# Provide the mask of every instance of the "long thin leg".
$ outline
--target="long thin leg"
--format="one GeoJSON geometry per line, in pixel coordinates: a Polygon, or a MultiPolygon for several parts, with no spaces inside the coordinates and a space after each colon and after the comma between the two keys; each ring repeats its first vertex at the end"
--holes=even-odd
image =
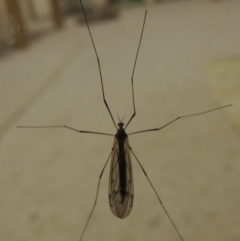
{"type": "Polygon", "coordinates": [[[86,131],[78,130],[74,128],[67,126],[64,125],[60,126],[17,126],[17,128],[66,128],[77,132],[84,133],[97,134],[102,135],[115,136],[112,134],[98,132],[86,131]]]}
{"type": "Polygon", "coordinates": [[[97,52],[93,39],[89,26],[87,18],[85,12],[83,5],[81,0],[80,1],[81,7],[84,15],[85,21],[87,25],[87,26],[90,36],[93,46],[97,59],[99,71],[101,83],[103,98],[104,103],[110,115],[116,129],[117,129],[117,127],[111,112],[109,107],[105,98],[104,88],[102,76],[100,64],[100,62],[97,52]]]}
{"type": "Polygon", "coordinates": [[[147,174],[142,165],[138,159],[135,154],[132,150],[131,148],[131,151],[133,155],[137,161],[141,168],[148,181],[156,195],[165,213],[169,219],[178,235],[181,240],[184,241],[183,237],[182,236],[178,230],[174,222],[167,211],[160,198],[160,197],[157,192],[150,180],[147,174]]]}
{"type": "Polygon", "coordinates": [[[164,125],[159,128],[155,128],[139,131],[128,134],[129,135],[131,135],[145,132],[156,131],[160,130],[166,127],[176,121],[182,118],[185,118],[198,115],[206,114],[206,113],[210,112],[224,108],[231,106],[233,105],[231,104],[229,105],[223,106],[213,109],[211,109],[206,111],[193,114],[182,116],[178,117],[164,125]]]}
{"type": "Polygon", "coordinates": [[[97,188],[96,196],[95,199],[94,204],[88,218],[83,230],[79,241],[82,241],[84,235],[90,220],[94,210],[97,203],[98,196],[100,184],[103,173],[108,162],[112,154],[113,150],[112,150],[101,172],[98,183],[97,188]]]}
{"type": "Polygon", "coordinates": [[[133,79],[136,65],[139,51],[142,39],[145,23],[146,20],[147,10],[145,12],[144,20],[142,28],[142,30],[139,43],[136,56],[135,59],[134,66],[131,79],[132,86],[132,90],[133,106],[134,112],[133,114],[126,125],[125,130],[129,124],[132,120],[136,114],[135,102],[134,93],[133,79]]]}

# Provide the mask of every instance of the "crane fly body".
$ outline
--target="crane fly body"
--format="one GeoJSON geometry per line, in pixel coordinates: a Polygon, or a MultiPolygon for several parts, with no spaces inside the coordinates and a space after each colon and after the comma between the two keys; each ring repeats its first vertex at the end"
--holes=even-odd
{"type": "Polygon", "coordinates": [[[102,74],[100,64],[100,62],[92,35],[83,5],[81,0],[80,3],[90,37],[97,60],[100,79],[103,99],[106,108],[117,132],[115,135],[107,133],[79,130],[66,125],[44,126],[18,126],[18,128],[65,128],[76,132],[110,136],[114,138],[113,146],[109,155],[100,174],[97,187],[95,199],[94,203],[84,227],[79,241],[82,241],[97,202],[99,189],[102,176],[106,166],[110,159],[111,158],[109,181],[109,202],[112,213],[119,218],[126,218],[132,210],[134,197],[133,174],[131,159],[131,155],[133,156],[141,168],[146,178],[154,192],[161,206],[181,241],[185,241],[184,240],[177,227],[167,210],[156,190],[139,160],[130,146],[128,136],[147,132],[158,131],[181,119],[203,114],[231,106],[231,104],[192,114],[180,116],[159,127],[142,130],[127,134],[126,129],[136,115],[136,109],[135,105],[133,84],[135,68],[141,43],[147,14],[145,10],[145,14],[141,34],[135,58],[131,80],[132,93],[133,113],[125,127],[123,122],[120,119],[117,127],[111,111],[106,100],[105,95],[102,74]]]}
{"type": "Polygon", "coordinates": [[[119,127],[115,136],[112,150],[110,171],[109,180],[109,201],[110,207],[114,215],[120,218],[124,218],[128,216],[132,209],[134,196],[133,177],[131,158],[130,147],[128,139],[128,136],[125,131],[123,122],[119,122],[118,125],[119,127]]]}

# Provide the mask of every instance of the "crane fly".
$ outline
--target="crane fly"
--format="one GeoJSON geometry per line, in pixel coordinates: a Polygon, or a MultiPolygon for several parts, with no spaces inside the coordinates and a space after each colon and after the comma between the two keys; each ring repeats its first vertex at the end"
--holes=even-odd
{"type": "Polygon", "coordinates": [[[97,202],[99,189],[102,176],[106,166],[111,158],[109,181],[109,202],[112,213],[119,218],[126,218],[130,213],[132,209],[134,197],[133,174],[131,159],[132,154],[140,166],[149,183],[158,199],[160,204],[172,225],[181,240],[185,241],[176,226],[173,220],[166,209],[161,199],[149,178],[142,165],[130,146],[128,136],[131,135],[154,131],[158,131],[168,126],[179,119],[200,115],[231,106],[231,104],[212,109],[205,111],[187,115],[180,116],[161,126],[162,127],[148,129],[135,132],[128,134],[126,133],[126,129],[134,118],[136,114],[133,83],[136,64],[141,43],[146,19],[147,11],[145,11],[145,14],[138,46],[135,58],[131,81],[132,91],[133,113],[125,127],[124,126],[123,119],[119,120],[117,126],[105,97],[103,81],[99,58],[88,22],[84,8],[81,0],[80,3],[86,24],[90,37],[97,60],[100,78],[103,100],[108,112],[117,131],[115,135],[106,133],[89,131],[79,130],[69,126],[64,125],[54,126],[18,126],[18,128],[65,128],[82,133],[86,133],[102,135],[106,135],[114,137],[113,145],[110,153],[106,161],[99,177],[95,200],[92,208],[85,225],[80,238],[80,241],[82,241],[97,202]]]}

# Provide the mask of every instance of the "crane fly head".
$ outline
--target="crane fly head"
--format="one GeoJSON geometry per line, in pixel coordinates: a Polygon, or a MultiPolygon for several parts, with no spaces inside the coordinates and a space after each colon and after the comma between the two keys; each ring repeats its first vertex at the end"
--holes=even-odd
{"type": "Polygon", "coordinates": [[[119,121],[118,125],[120,128],[121,130],[123,128],[124,124],[123,122],[122,122],[125,116],[125,114],[121,120],[120,119],[118,114],[117,114],[119,121]]]}
{"type": "Polygon", "coordinates": [[[121,129],[124,125],[124,124],[121,120],[118,124],[118,125],[121,129]]]}

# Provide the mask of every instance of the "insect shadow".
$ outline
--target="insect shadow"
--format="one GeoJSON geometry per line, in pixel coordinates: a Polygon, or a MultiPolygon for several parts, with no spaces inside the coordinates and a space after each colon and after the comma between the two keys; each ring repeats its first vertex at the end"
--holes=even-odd
{"type": "Polygon", "coordinates": [[[205,111],[187,115],[180,116],[172,120],[160,127],[137,131],[127,134],[126,130],[136,114],[135,100],[134,95],[134,75],[140,47],[144,30],[147,13],[147,9],[145,12],[144,19],[139,42],[135,59],[131,78],[133,113],[124,128],[123,118],[121,119],[117,125],[114,119],[105,97],[103,81],[99,58],[88,22],[84,8],[81,0],[80,1],[82,10],[88,30],[95,53],[97,60],[101,84],[103,100],[114,125],[117,131],[115,135],[107,133],[79,130],[69,126],[64,125],[50,126],[16,126],[19,128],[65,128],[82,133],[105,135],[114,137],[113,145],[110,153],[99,176],[95,200],[92,208],[82,232],[80,239],[82,241],[97,202],[100,184],[103,173],[107,164],[111,158],[109,181],[109,203],[113,214],[119,218],[126,218],[131,212],[133,205],[134,196],[133,173],[131,159],[131,153],[140,166],[149,183],[157,197],[159,202],[172,225],[181,240],[184,241],[184,240],[173,220],[166,209],[162,201],[142,165],[130,146],[128,136],[143,133],[145,132],[158,131],[181,119],[204,114],[227,107],[232,106],[231,104],[212,109],[205,111]]]}

